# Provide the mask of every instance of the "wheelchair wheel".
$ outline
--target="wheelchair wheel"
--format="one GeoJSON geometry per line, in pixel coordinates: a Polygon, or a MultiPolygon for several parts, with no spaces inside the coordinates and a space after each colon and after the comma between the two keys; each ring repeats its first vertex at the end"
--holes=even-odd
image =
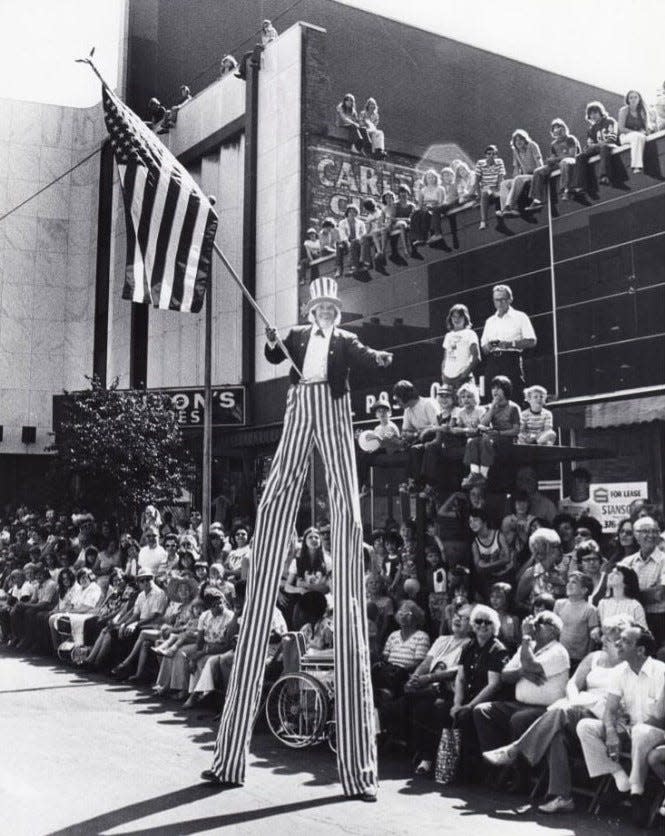
{"type": "Polygon", "coordinates": [[[326,689],[318,680],[308,674],[293,672],[280,677],[270,689],[266,702],[266,718],[272,734],[283,744],[292,748],[303,748],[321,741],[324,737],[322,732],[329,713],[329,701],[326,689]]]}

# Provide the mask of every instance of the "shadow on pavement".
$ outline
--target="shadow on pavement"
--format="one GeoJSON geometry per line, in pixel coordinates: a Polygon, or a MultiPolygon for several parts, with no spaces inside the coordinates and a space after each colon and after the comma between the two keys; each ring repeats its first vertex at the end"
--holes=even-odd
{"type": "MultiPolygon", "coordinates": [[[[48,836],[88,836],[126,825],[135,820],[171,810],[192,803],[208,796],[215,791],[210,785],[197,784],[174,793],[168,793],[155,798],[141,801],[68,826],[60,830],[51,832],[48,836]]],[[[336,795],[325,798],[279,805],[244,811],[175,822],[154,827],[126,832],[126,836],[133,834],[144,836],[184,836],[188,834],[199,833],[271,817],[338,803],[344,800],[344,795],[336,795]]]]}

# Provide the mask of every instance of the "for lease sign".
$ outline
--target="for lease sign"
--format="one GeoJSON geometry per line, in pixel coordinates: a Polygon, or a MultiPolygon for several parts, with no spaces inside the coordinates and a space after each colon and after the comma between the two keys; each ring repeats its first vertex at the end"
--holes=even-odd
{"type": "Polygon", "coordinates": [[[590,491],[591,498],[601,507],[603,531],[615,531],[620,520],[629,516],[629,506],[635,499],[648,499],[648,482],[642,482],[609,483],[593,484],[590,491]]]}

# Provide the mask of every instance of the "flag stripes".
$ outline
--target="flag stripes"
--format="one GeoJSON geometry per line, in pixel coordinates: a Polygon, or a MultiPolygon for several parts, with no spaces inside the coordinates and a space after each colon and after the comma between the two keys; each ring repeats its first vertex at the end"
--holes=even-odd
{"type": "Polygon", "coordinates": [[[127,230],[126,265],[123,298],[168,310],[197,312],[201,309],[210,272],[212,250],[218,219],[209,201],[186,170],[147,126],[105,86],[103,92],[104,117],[120,175],[127,230]]]}

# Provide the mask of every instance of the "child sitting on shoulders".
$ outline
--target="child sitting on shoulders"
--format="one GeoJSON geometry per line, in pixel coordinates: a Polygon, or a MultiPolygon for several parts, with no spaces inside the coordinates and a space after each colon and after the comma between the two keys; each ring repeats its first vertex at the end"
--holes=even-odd
{"type": "Polygon", "coordinates": [[[517,440],[518,444],[533,444],[541,446],[551,446],[555,444],[557,439],[556,433],[553,428],[553,417],[552,412],[544,407],[547,397],[547,390],[539,385],[533,385],[525,390],[524,395],[529,407],[521,411],[520,429],[517,440]]]}

